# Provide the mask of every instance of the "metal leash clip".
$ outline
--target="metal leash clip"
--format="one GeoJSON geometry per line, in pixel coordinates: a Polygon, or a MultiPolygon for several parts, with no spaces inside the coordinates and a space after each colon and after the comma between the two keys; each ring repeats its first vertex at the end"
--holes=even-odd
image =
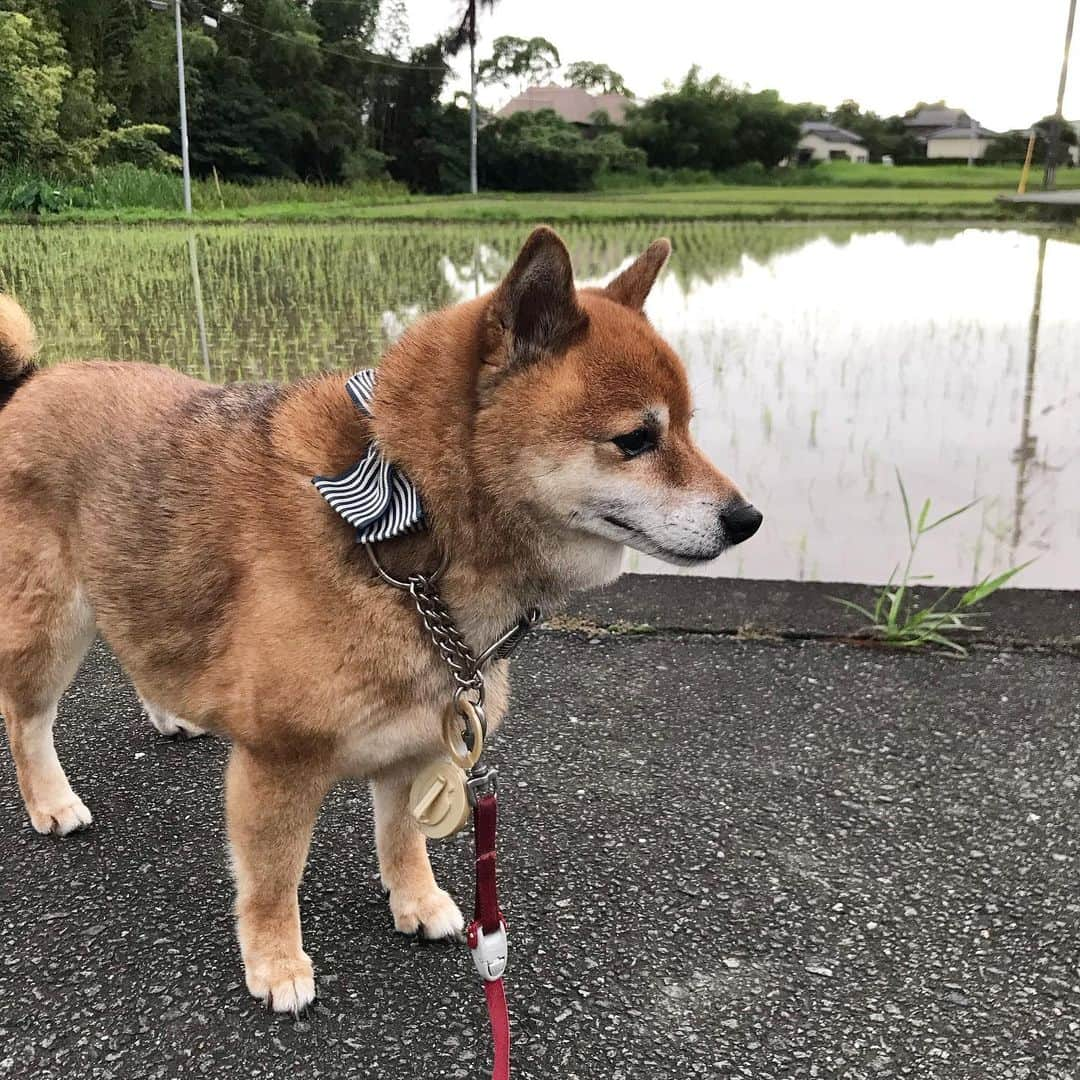
{"type": "Polygon", "coordinates": [[[470,805],[475,807],[478,800],[484,796],[496,794],[498,773],[496,767],[490,766],[482,768],[476,765],[470,772],[466,782],[467,793],[470,805]]]}

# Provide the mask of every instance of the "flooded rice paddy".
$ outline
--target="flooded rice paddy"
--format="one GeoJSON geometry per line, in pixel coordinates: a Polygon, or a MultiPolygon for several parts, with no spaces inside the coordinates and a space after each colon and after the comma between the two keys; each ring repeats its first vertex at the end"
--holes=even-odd
{"type": "MultiPolygon", "coordinates": [[[[898,468],[913,499],[931,498],[941,512],[980,496],[977,507],[927,538],[917,568],[940,583],[964,584],[1021,560],[1038,558],[1016,585],[1080,588],[1080,242],[1075,234],[975,228],[714,225],[568,227],[564,231],[581,279],[603,280],[663,231],[672,237],[676,254],[649,301],[648,314],[688,364],[697,405],[694,429],[710,456],[742,485],[767,516],[759,536],[707,568],[724,576],[875,582],[884,580],[905,551],[905,531],[895,477],[898,468]]],[[[352,369],[375,363],[383,349],[419,313],[475,295],[497,281],[527,230],[514,227],[386,226],[226,226],[197,231],[213,379],[282,379],[322,369],[352,369]]],[[[147,360],[202,374],[185,231],[169,228],[29,228],[0,227],[0,287],[16,292],[40,324],[46,361],[97,356],[147,360]]],[[[631,552],[627,568],[642,571],[673,569],[631,552]]]]}

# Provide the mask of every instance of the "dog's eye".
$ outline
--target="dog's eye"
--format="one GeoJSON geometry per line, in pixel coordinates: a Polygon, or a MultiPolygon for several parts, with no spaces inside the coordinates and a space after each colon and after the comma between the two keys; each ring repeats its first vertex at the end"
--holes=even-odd
{"type": "Polygon", "coordinates": [[[622,452],[628,458],[632,458],[656,448],[656,437],[653,431],[646,427],[641,427],[626,434],[615,437],[611,440],[622,452]]]}

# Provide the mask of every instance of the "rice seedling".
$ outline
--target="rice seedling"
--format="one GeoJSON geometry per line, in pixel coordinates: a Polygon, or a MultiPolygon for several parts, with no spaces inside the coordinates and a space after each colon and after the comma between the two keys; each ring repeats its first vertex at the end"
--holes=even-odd
{"type": "MultiPolygon", "coordinates": [[[[395,333],[421,313],[493,286],[525,233],[520,226],[438,226],[404,223],[341,228],[322,225],[202,226],[195,230],[215,380],[283,378],[374,363],[395,333]]],[[[186,230],[165,226],[90,228],[0,226],[0,289],[12,291],[29,307],[41,330],[45,363],[76,357],[106,356],[165,364],[203,375],[195,330],[186,230]]],[[[824,234],[843,241],[853,230],[801,226],[763,230],[742,225],[664,226],[681,253],[670,270],[686,288],[736,268],[745,252],[761,260],[824,234]]],[[[573,225],[564,228],[581,278],[599,277],[656,238],[657,225],[639,224],[616,229],[573,225]]]]}
{"type": "Polygon", "coordinates": [[[925,499],[916,518],[898,469],[896,475],[906,523],[908,554],[902,572],[898,563],[893,570],[886,585],[880,590],[872,610],[846,598],[830,597],[832,601],[858,613],[867,620],[867,628],[876,638],[889,645],[902,648],[916,648],[928,645],[941,646],[960,656],[967,656],[967,649],[955,636],[983,628],[977,620],[983,613],[977,610],[979,604],[1006,584],[1034,560],[1013,567],[993,577],[988,576],[957,596],[957,589],[945,589],[933,602],[921,607],[916,605],[912,591],[914,582],[931,580],[932,575],[915,575],[913,569],[919,542],[923,536],[972,509],[980,500],[973,500],[931,521],[931,499],[925,499]]]}

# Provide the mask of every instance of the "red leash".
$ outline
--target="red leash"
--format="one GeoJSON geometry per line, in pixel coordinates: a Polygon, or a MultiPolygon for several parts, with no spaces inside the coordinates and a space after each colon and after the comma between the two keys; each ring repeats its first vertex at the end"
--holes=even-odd
{"type": "Polygon", "coordinates": [[[467,939],[477,971],[483,979],[494,1046],[494,1064],[492,1080],[510,1080],[510,1041],[509,1018],[503,980],[508,950],[505,921],[498,905],[496,870],[496,843],[497,801],[495,791],[495,770],[491,770],[469,778],[469,784],[473,797],[476,858],[476,882],[474,920],[468,928],[467,939]]]}

